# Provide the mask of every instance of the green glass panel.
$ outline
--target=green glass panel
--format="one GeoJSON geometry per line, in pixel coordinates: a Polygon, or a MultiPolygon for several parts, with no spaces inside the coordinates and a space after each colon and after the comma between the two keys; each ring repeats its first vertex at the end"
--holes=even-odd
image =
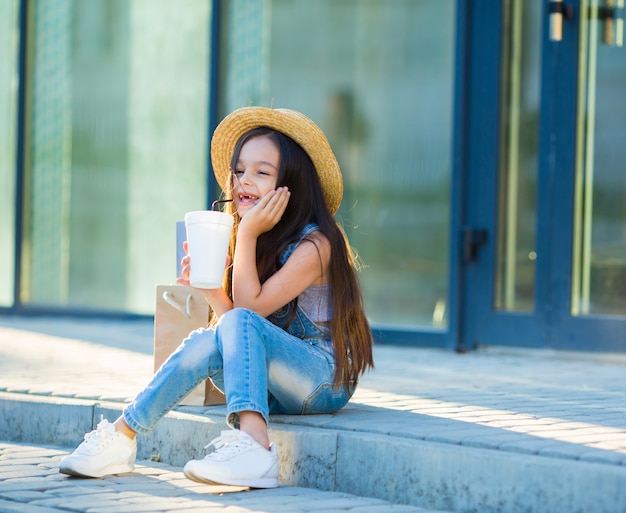
{"type": "Polygon", "coordinates": [[[189,210],[206,208],[206,151],[210,9],[209,1],[124,0],[56,1],[34,1],[31,126],[25,244],[23,301],[30,304],[153,313],[155,284],[175,281],[175,224],[189,210]]]}
{"type": "Polygon", "coordinates": [[[318,123],[328,136],[344,173],[345,195],[338,216],[365,266],[361,274],[368,314],[373,323],[403,326],[446,326],[450,217],[450,195],[454,49],[455,2],[451,0],[339,0],[277,0],[271,1],[235,0],[228,2],[225,65],[228,72],[223,113],[249,104],[299,109],[318,123]]]}
{"type": "Polygon", "coordinates": [[[626,48],[620,45],[623,41],[623,22],[615,22],[601,15],[603,9],[624,4],[615,0],[582,2],[581,11],[588,14],[581,17],[581,63],[579,108],[577,173],[575,243],[573,252],[572,311],[573,315],[626,315],[626,201],[626,174],[623,169],[626,158],[626,146],[624,142],[624,121],[626,117],[626,103],[623,98],[626,87],[626,48]]]}
{"type": "Polygon", "coordinates": [[[18,20],[18,0],[5,0],[0,3],[0,112],[3,116],[0,120],[0,306],[9,306],[13,305],[14,279],[15,267],[14,263],[15,223],[16,123],[16,114],[18,83],[18,41],[19,37],[18,20]]]}
{"type": "Polygon", "coordinates": [[[501,89],[500,151],[497,247],[495,309],[510,311],[532,311],[534,306],[537,214],[536,208],[538,148],[538,132],[540,97],[540,51],[542,19],[545,15],[538,3],[512,0],[504,2],[504,18],[501,89]]]}

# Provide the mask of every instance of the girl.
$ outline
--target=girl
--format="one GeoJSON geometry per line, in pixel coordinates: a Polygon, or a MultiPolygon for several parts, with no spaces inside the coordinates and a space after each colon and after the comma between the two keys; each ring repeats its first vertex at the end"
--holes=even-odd
{"type": "MultiPolygon", "coordinates": [[[[237,110],[222,121],[213,135],[211,153],[216,180],[233,200],[228,206],[235,219],[228,269],[221,289],[202,290],[212,310],[212,326],[192,332],[112,425],[105,419],[88,435],[79,447],[59,463],[62,474],[97,477],[132,471],[136,454],[135,435],[149,432],[160,419],[201,382],[209,377],[226,393],[227,423],[231,428],[210,443],[216,449],[201,460],[192,460],[183,467],[186,477],[202,482],[265,488],[277,487],[278,459],[275,446],[270,443],[267,428],[269,413],[298,414],[332,413],[343,407],[353,394],[360,374],[373,365],[372,337],[364,311],[353,258],[346,239],[333,217],[339,207],[343,190],[340,169],[324,134],[307,116],[291,110],[250,107],[237,110]]],[[[187,285],[191,263],[188,255],[182,259],[183,272],[179,282],[187,285]]]]}

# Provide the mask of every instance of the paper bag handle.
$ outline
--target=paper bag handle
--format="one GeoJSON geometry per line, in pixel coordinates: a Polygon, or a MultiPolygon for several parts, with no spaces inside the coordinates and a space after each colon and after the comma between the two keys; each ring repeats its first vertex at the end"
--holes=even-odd
{"type": "Polygon", "coordinates": [[[169,291],[163,291],[163,299],[170,305],[180,312],[185,315],[190,319],[191,318],[190,303],[192,298],[192,294],[188,294],[186,300],[185,307],[176,302],[175,298],[171,295],[169,291]]]}

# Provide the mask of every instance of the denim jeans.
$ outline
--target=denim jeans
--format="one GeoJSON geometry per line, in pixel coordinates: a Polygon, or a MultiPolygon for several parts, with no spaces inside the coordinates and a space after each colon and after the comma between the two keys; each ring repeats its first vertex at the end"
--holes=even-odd
{"type": "Polygon", "coordinates": [[[129,426],[138,433],[148,433],[158,420],[174,407],[192,390],[209,376],[226,395],[228,422],[236,425],[239,411],[259,412],[267,422],[270,413],[295,414],[333,413],[347,403],[355,389],[356,383],[343,383],[338,387],[334,387],[335,366],[333,346],[328,334],[314,323],[298,308],[294,319],[287,324],[288,310],[287,306],[271,316],[272,322],[250,310],[238,308],[224,314],[214,329],[204,328],[192,332],[161,367],[147,386],[124,411],[123,415],[129,426]]]}

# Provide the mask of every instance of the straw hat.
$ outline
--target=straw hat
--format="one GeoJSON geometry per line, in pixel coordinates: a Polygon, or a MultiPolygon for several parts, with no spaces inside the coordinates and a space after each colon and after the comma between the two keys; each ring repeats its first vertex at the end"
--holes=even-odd
{"type": "Polygon", "coordinates": [[[343,183],[339,165],[326,137],[319,127],[310,119],[301,113],[293,110],[285,109],[274,109],[259,107],[247,107],[236,110],[221,121],[214,133],[211,145],[211,156],[215,177],[222,189],[226,190],[231,177],[230,166],[235,147],[241,136],[252,129],[260,127],[268,127],[276,130],[288,136],[300,145],[310,157],[318,174],[329,211],[334,215],[338,209],[342,199],[343,189],[343,183]]]}

